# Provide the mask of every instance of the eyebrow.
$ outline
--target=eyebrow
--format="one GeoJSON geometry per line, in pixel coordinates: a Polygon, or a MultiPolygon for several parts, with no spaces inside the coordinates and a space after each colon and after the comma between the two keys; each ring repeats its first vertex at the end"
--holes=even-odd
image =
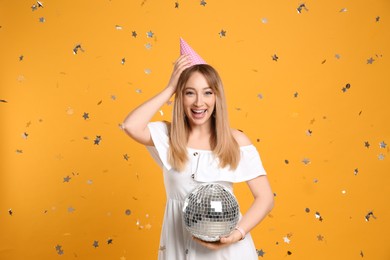
{"type": "MultiPolygon", "coordinates": [[[[185,87],[185,90],[190,89],[195,90],[195,88],[193,87],[185,87]]],[[[211,89],[212,91],[212,88],[210,87],[204,87],[203,90],[211,89]]]]}

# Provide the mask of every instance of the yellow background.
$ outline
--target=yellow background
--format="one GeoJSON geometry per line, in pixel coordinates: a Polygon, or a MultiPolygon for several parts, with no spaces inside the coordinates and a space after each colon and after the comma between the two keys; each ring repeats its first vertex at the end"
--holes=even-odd
{"type": "MultiPolygon", "coordinates": [[[[307,1],[302,13],[297,12],[300,1],[226,1],[207,0],[204,6],[198,0],[174,1],[139,0],[59,1],[47,0],[33,12],[34,1],[0,1],[0,89],[1,143],[0,186],[0,259],[156,259],[165,198],[161,172],[144,148],[126,136],[119,126],[128,112],[163,88],[168,81],[173,63],[179,54],[179,37],[183,37],[203,58],[220,72],[226,88],[231,124],[248,135],[259,150],[275,195],[275,209],[252,233],[256,248],[265,252],[263,259],[390,259],[389,230],[390,116],[389,108],[390,2],[386,0],[364,1],[307,1]],[[82,49],[75,55],[72,50],[79,43],[82,49]],[[100,144],[94,144],[97,135],[101,137],[100,144]],[[322,216],[322,222],[316,217],[316,211],[322,216]],[[383,148],[379,147],[381,142],[388,144],[383,148]],[[372,211],[369,221],[364,219],[372,211]],[[342,92],[348,83],[350,88],[342,92]]],[[[251,196],[245,184],[238,184],[235,189],[243,211],[249,206],[251,196]]],[[[170,120],[172,105],[166,104],[153,120],[170,120]]]]}

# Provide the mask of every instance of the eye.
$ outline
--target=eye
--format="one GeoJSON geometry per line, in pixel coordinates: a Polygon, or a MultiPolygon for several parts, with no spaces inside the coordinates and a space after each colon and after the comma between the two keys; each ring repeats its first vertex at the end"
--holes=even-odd
{"type": "Polygon", "coordinates": [[[190,96],[194,94],[194,92],[192,91],[185,91],[185,95],[188,96],[190,96]]]}
{"type": "Polygon", "coordinates": [[[206,96],[213,95],[213,92],[211,91],[206,91],[205,94],[206,96]]]}

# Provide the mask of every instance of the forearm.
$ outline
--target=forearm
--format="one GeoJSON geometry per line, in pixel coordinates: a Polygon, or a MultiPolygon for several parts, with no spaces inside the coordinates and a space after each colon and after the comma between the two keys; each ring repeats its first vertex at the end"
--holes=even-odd
{"type": "Polygon", "coordinates": [[[260,223],[267,215],[272,209],[273,207],[273,199],[274,198],[269,195],[267,196],[262,197],[264,198],[259,197],[255,198],[252,204],[248,210],[243,216],[238,224],[239,227],[241,228],[247,233],[250,231],[260,223]]]}
{"type": "Polygon", "coordinates": [[[131,112],[128,115],[125,119],[123,123],[124,130],[131,135],[131,133],[144,130],[147,126],[147,125],[155,114],[165,103],[169,101],[174,92],[174,87],[168,86],[162,91],[136,108],[131,112]]]}

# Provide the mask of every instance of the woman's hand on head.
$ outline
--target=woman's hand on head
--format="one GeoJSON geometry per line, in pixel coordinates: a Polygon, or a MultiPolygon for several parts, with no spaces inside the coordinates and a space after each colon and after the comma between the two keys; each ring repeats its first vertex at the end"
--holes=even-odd
{"type": "Polygon", "coordinates": [[[176,61],[174,65],[174,68],[167,86],[173,89],[173,91],[176,91],[178,80],[181,74],[186,68],[190,67],[192,62],[189,55],[181,55],[176,61]]]}
{"type": "Polygon", "coordinates": [[[207,242],[199,239],[195,237],[193,237],[194,240],[199,243],[203,246],[207,248],[212,250],[216,250],[230,245],[231,244],[233,244],[241,240],[242,236],[241,233],[236,230],[232,231],[229,236],[223,237],[218,241],[214,242],[207,242]]]}

